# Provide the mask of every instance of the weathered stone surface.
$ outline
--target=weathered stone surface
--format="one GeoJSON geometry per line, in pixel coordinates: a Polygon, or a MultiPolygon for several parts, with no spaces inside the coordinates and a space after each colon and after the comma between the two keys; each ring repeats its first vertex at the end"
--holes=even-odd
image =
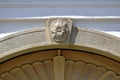
{"type": "Polygon", "coordinates": [[[36,29],[28,30],[24,32],[24,31],[19,33],[13,34],[8,36],[3,39],[0,40],[0,54],[4,53],[11,50],[15,50],[13,49],[24,47],[29,45],[33,45],[47,41],[46,40],[45,36],[44,38],[45,34],[45,30],[39,28],[39,30],[37,27],[36,29]]]}
{"type": "Polygon", "coordinates": [[[72,20],[69,18],[51,18],[47,20],[46,23],[46,32],[49,42],[49,44],[58,44],[56,43],[63,44],[69,44],[70,40],[72,25],[72,20]]]}
{"type": "MultiPolygon", "coordinates": [[[[80,46],[78,45],[82,46],[96,49],[111,53],[112,54],[120,57],[120,53],[119,55],[120,51],[120,39],[118,38],[104,33],[92,30],[80,28],[77,29],[76,28],[74,32],[77,32],[76,35],[77,36],[71,36],[76,38],[71,38],[75,40],[72,41],[74,41],[74,45],[76,45],[80,46]]],[[[75,35],[74,33],[72,34],[75,35]]]]}

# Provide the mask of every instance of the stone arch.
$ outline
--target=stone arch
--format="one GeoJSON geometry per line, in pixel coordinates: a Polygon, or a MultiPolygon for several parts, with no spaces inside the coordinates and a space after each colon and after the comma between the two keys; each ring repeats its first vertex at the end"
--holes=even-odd
{"type": "Polygon", "coordinates": [[[87,80],[85,79],[92,80],[97,80],[95,79],[104,80],[119,80],[120,78],[120,69],[119,71],[120,65],[120,39],[116,37],[100,32],[92,30],[81,28],[76,27],[72,27],[71,30],[72,30],[69,39],[70,41],[67,43],[61,44],[53,42],[50,42],[48,36],[46,28],[37,28],[16,33],[3,38],[0,41],[0,67],[1,71],[0,72],[1,77],[0,80],[39,80],[43,79],[56,80],[64,79],[66,80],[70,79],[81,80],[87,80]],[[41,68],[43,70],[41,74],[40,72],[41,68]],[[72,78],[69,77],[71,74],[72,78]],[[80,71],[84,70],[83,71],[83,72],[80,71]],[[76,71],[79,70],[78,72],[76,71]],[[64,76],[66,75],[67,77],[64,76]],[[24,77],[19,77],[22,76],[24,77]]]}

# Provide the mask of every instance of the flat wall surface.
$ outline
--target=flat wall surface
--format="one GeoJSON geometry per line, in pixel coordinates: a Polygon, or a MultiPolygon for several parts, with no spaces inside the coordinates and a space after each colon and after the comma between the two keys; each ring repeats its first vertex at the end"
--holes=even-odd
{"type": "Polygon", "coordinates": [[[113,16],[115,17],[108,16],[108,17],[106,16],[102,17],[98,16],[100,17],[94,16],[90,17],[84,16],[49,16],[45,17],[36,17],[20,18],[14,18],[2,19],[1,17],[0,22],[0,37],[4,36],[2,37],[6,36],[5,35],[21,31],[33,28],[43,27],[47,26],[45,24],[45,20],[46,20],[53,17],[59,17],[57,18],[67,17],[71,18],[73,21],[74,28],[75,27],[79,27],[86,28],[99,31],[111,34],[115,36],[120,37],[120,17],[117,17],[113,16]]]}
{"type": "Polygon", "coordinates": [[[0,11],[1,13],[0,18],[4,18],[27,17],[32,17],[49,16],[65,16],[69,15],[82,16],[120,16],[120,1],[118,0],[51,0],[53,1],[49,0],[33,0],[35,1],[29,0],[0,0],[0,11]]]}

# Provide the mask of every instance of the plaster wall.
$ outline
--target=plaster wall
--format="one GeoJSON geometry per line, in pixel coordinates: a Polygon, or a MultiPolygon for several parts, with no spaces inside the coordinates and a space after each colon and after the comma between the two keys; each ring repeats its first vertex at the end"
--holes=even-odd
{"type": "Polygon", "coordinates": [[[97,17],[93,16],[95,17],[79,16],[48,16],[46,17],[32,17],[28,18],[30,17],[24,18],[12,18],[4,19],[0,19],[0,35],[1,33],[0,37],[4,37],[5,35],[9,35],[9,34],[21,31],[28,29],[40,27],[44,27],[46,26],[45,24],[45,20],[52,17],[68,17],[72,18],[73,22],[73,24],[75,27],[79,27],[91,29],[107,33],[115,36],[120,37],[120,17],[114,17],[116,16],[112,17],[108,16],[109,17],[97,17]]]}
{"type": "Polygon", "coordinates": [[[68,16],[73,18],[77,17],[77,19],[74,19],[74,25],[85,28],[93,29],[105,32],[119,37],[120,33],[120,19],[118,19],[120,15],[120,1],[118,0],[51,0],[29,0],[0,0],[0,36],[5,36],[3,35],[14,33],[14,32],[23,30],[36,27],[44,27],[44,21],[40,19],[42,18],[40,17],[51,16],[68,16]],[[94,19],[95,16],[100,18],[102,19],[94,19]],[[86,17],[84,19],[78,16],[86,17]],[[107,19],[102,18],[104,17],[107,17],[107,19]]]}

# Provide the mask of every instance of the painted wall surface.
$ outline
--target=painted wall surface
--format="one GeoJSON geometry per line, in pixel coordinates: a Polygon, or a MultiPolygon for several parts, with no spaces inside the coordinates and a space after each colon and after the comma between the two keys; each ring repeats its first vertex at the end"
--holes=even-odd
{"type": "MultiPolygon", "coordinates": [[[[37,27],[41,27],[44,26],[42,22],[36,19],[32,20],[9,20],[12,18],[19,18],[36,17],[53,16],[81,16],[92,17],[97,16],[102,17],[111,16],[116,18],[120,16],[120,0],[0,0],[0,34],[10,33],[13,32],[20,31],[26,29],[37,27]]],[[[120,19],[116,19],[98,20],[82,20],[81,19],[74,21],[77,23],[74,25],[82,25],[79,27],[83,27],[97,30],[102,31],[104,31],[111,34],[118,36],[120,35],[120,19]]]]}

